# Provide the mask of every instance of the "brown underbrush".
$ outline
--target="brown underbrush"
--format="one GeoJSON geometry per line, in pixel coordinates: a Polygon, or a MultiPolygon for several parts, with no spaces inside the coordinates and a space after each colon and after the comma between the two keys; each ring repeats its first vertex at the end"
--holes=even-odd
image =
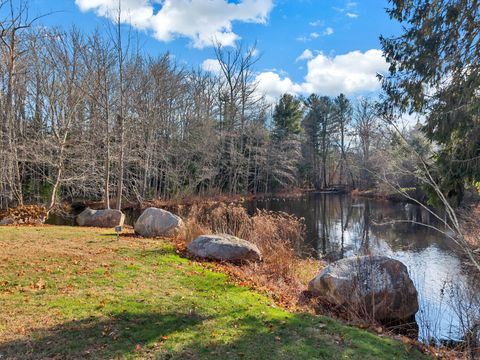
{"type": "Polygon", "coordinates": [[[38,205],[20,205],[14,208],[10,208],[0,213],[0,220],[5,219],[9,219],[15,224],[42,224],[47,216],[47,212],[44,206],[38,205]]]}
{"type": "Polygon", "coordinates": [[[182,250],[199,235],[206,234],[230,234],[249,241],[257,245],[263,254],[263,261],[259,263],[249,263],[239,267],[231,264],[223,263],[212,265],[223,272],[228,273],[235,281],[249,286],[258,290],[269,292],[279,304],[291,308],[304,306],[299,301],[308,281],[316,275],[323,266],[321,261],[314,259],[301,259],[297,254],[305,236],[305,225],[303,219],[281,212],[272,212],[264,210],[259,210],[251,217],[244,207],[235,203],[211,202],[192,205],[185,216],[186,220],[185,233],[177,239],[177,247],[182,250]]]}

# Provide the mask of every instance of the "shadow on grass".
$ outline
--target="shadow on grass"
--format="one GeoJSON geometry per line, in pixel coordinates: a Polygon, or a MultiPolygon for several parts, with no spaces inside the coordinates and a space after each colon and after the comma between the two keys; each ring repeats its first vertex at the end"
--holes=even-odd
{"type": "Polygon", "coordinates": [[[266,321],[253,316],[246,316],[235,322],[234,327],[238,326],[239,334],[231,339],[223,339],[220,334],[213,333],[207,338],[195,338],[193,342],[176,352],[160,355],[155,359],[203,359],[207,360],[222,359],[274,359],[278,360],[287,359],[363,359],[373,360],[378,359],[427,359],[422,354],[413,348],[409,350],[398,342],[387,338],[382,339],[371,333],[341,324],[330,319],[314,317],[304,314],[296,314],[284,320],[278,319],[266,321]]]}
{"type": "Polygon", "coordinates": [[[109,318],[89,318],[81,320],[67,322],[52,328],[37,331],[26,338],[0,344],[0,359],[82,359],[86,358],[97,359],[112,359],[126,353],[133,353],[137,350],[143,349],[145,345],[156,341],[160,342],[174,332],[184,331],[200,324],[205,318],[195,315],[172,312],[173,313],[143,313],[139,314],[125,313],[115,315],[109,318]]]}
{"type": "Polygon", "coordinates": [[[247,315],[243,312],[234,311],[225,313],[218,317],[205,317],[174,312],[162,314],[158,313],[135,314],[125,313],[106,319],[91,318],[77,321],[73,321],[33,334],[28,338],[0,344],[0,359],[111,359],[115,358],[196,359],[337,359],[343,358],[358,359],[418,359],[423,357],[417,352],[406,352],[401,344],[379,338],[369,333],[345,326],[329,319],[314,317],[304,314],[298,314],[276,319],[266,319],[261,316],[247,315]],[[212,320],[218,323],[213,328],[205,327],[207,322],[212,320]]]}

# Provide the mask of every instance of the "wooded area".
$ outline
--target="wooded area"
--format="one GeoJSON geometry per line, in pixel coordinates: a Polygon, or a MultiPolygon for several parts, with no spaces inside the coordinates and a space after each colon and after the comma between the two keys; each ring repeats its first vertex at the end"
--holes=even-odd
{"type": "MultiPolygon", "coordinates": [[[[405,142],[423,156],[434,176],[450,197],[462,198],[465,181],[475,184],[477,171],[476,125],[465,127],[460,119],[473,121],[475,92],[474,80],[478,72],[459,72],[448,87],[441,87],[438,75],[443,68],[432,66],[437,73],[427,74],[419,82],[431,81],[430,92],[440,88],[434,96],[409,85],[413,74],[422,70],[406,50],[423,47],[414,36],[432,36],[436,34],[408,34],[396,39],[382,39],[387,60],[391,63],[390,76],[382,78],[386,99],[348,98],[342,94],[332,98],[315,93],[303,99],[286,94],[275,104],[268,104],[255,83],[255,65],[258,59],[254,47],[223,48],[219,43],[214,46],[219,68],[218,72],[209,72],[178,65],[168,53],[156,58],[145,55],[127,26],[121,24],[121,14],[107,32],[86,34],[74,29],[67,31],[39,26],[41,19],[29,18],[27,5],[16,9],[6,2],[2,5],[10,15],[0,21],[0,116],[2,120],[0,195],[0,208],[26,203],[43,203],[49,209],[62,200],[103,200],[106,207],[122,208],[122,201],[138,203],[151,199],[181,197],[193,195],[268,193],[296,187],[322,189],[335,187],[364,188],[383,186],[385,179],[393,180],[397,187],[415,188],[418,184],[415,168],[420,161],[403,149],[405,142]],[[401,128],[398,121],[408,112],[426,116],[426,124],[401,128]],[[467,102],[448,112],[443,111],[446,102],[467,102]],[[461,89],[467,89],[473,97],[455,98],[461,89]],[[440,127],[437,123],[443,115],[449,125],[440,127]],[[433,153],[431,148],[438,145],[441,152],[433,153]],[[468,141],[468,146],[462,146],[459,137],[468,141]],[[397,125],[394,132],[389,126],[393,120],[397,125]],[[451,129],[457,135],[449,138],[451,129]],[[401,60],[403,68],[396,69],[401,60]]],[[[462,61],[472,69],[471,57],[461,58],[462,49],[458,49],[436,60],[446,62],[462,61]]],[[[450,12],[450,22],[442,27],[454,28],[456,15],[450,12]]],[[[402,8],[390,10],[391,16],[401,19],[402,8]]],[[[474,53],[471,39],[462,46],[474,53]]],[[[447,46],[455,39],[447,37],[443,40],[447,46]]]]}
{"type": "Polygon", "coordinates": [[[1,21],[0,68],[0,90],[2,129],[0,204],[2,208],[25,203],[44,203],[49,210],[60,200],[88,199],[103,200],[107,209],[112,201],[120,209],[122,200],[141,202],[147,199],[178,197],[199,194],[225,193],[229,194],[266,193],[299,186],[304,187],[327,188],[334,184],[371,186],[375,149],[388,145],[389,139],[381,133],[380,122],[372,100],[362,99],[355,106],[342,94],[334,98],[312,95],[306,99],[298,99],[286,93],[275,106],[268,104],[257,90],[254,75],[256,58],[254,48],[241,47],[226,49],[217,44],[216,53],[221,71],[217,74],[178,66],[169,54],[156,58],[142,55],[142,49],[136,47],[134,36],[125,36],[121,25],[111,26],[109,34],[84,34],[74,29],[68,32],[36,26],[36,19],[29,19],[26,8],[1,21]]]}

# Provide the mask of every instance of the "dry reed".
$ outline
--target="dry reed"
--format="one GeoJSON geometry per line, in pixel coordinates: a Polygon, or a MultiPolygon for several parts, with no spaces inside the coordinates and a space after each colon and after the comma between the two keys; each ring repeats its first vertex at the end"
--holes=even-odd
{"type": "Polygon", "coordinates": [[[186,225],[184,234],[176,241],[180,250],[184,250],[186,245],[200,235],[205,234],[230,234],[247,240],[257,245],[263,254],[263,261],[259,263],[250,263],[240,267],[227,264],[216,264],[215,266],[227,273],[236,281],[269,293],[279,304],[289,307],[297,307],[301,293],[306,289],[306,284],[319,270],[322,262],[312,259],[301,259],[298,255],[297,251],[305,236],[305,227],[304,220],[282,212],[272,212],[264,210],[259,210],[251,217],[244,207],[235,203],[206,202],[202,204],[193,204],[184,216],[186,225]]]}

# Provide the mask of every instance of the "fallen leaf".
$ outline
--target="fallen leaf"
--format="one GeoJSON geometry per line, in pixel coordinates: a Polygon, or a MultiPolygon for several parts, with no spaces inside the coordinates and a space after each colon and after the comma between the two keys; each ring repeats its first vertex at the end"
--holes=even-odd
{"type": "Polygon", "coordinates": [[[41,277],[35,285],[35,289],[40,290],[41,290],[46,288],[46,283],[42,278],[41,280],[41,277]]]}

